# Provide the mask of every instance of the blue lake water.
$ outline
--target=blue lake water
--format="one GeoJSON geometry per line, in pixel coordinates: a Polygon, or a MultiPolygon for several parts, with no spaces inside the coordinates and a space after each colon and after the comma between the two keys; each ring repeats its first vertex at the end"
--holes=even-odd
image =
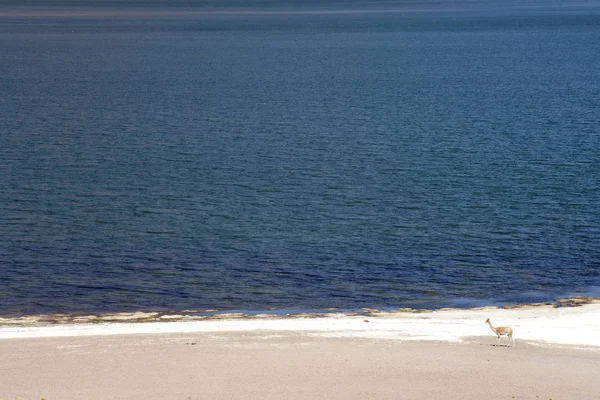
{"type": "Polygon", "coordinates": [[[600,2],[523,6],[519,3],[419,2],[235,2],[197,2],[195,7],[163,6],[158,2],[89,2],[82,8],[65,1],[53,7],[0,5],[0,315],[194,309],[244,310],[385,307],[429,308],[546,301],[577,294],[600,296],[600,2]]]}

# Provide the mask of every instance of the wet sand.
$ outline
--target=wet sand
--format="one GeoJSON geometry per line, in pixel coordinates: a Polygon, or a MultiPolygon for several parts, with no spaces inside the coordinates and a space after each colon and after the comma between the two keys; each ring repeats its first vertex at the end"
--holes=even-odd
{"type": "Polygon", "coordinates": [[[485,399],[597,399],[600,392],[600,351],[597,347],[585,349],[531,342],[518,344],[514,347],[497,346],[494,336],[470,337],[459,343],[431,341],[406,341],[358,338],[328,338],[306,332],[215,332],[137,335],[87,336],[0,340],[0,399],[212,399],[485,399]]]}

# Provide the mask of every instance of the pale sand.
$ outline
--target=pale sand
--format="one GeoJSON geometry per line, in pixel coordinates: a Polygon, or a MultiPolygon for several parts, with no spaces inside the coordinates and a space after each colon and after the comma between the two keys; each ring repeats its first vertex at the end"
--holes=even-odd
{"type": "Polygon", "coordinates": [[[442,311],[427,313],[375,313],[365,316],[336,315],[325,318],[268,318],[138,323],[84,324],[38,326],[31,320],[26,326],[0,326],[0,396],[0,400],[27,399],[65,400],[74,399],[454,399],[600,399],[600,303],[573,308],[525,307],[513,310],[491,309],[442,311]],[[483,322],[488,316],[496,325],[509,324],[515,327],[516,347],[496,346],[496,337],[483,322]]]}
{"type": "Polygon", "coordinates": [[[347,338],[327,338],[296,332],[274,332],[242,332],[95,336],[0,340],[0,399],[38,399],[55,400],[88,399],[406,399],[532,399],[575,400],[600,398],[600,351],[536,346],[522,343],[514,348],[495,346],[496,337],[468,338],[469,343],[430,342],[347,338]]]}

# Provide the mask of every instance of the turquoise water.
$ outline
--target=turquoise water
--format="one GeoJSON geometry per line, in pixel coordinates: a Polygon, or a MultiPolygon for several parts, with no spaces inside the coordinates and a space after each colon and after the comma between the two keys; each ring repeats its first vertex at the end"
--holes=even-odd
{"type": "Polygon", "coordinates": [[[79,8],[66,1],[52,7],[4,5],[0,15],[0,315],[61,312],[72,313],[147,310],[211,309],[236,310],[396,307],[429,308],[546,301],[574,294],[599,295],[600,283],[600,2],[523,6],[518,3],[381,3],[351,2],[305,3],[194,3],[197,7],[166,7],[157,2],[89,2],[79,8]]]}

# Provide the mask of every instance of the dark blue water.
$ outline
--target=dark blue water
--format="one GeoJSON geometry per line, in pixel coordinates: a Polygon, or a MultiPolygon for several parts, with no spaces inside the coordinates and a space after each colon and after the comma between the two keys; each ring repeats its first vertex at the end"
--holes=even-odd
{"type": "Polygon", "coordinates": [[[428,308],[545,301],[574,294],[600,294],[600,3],[519,6],[515,3],[406,3],[260,3],[263,8],[242,1],[220,8],[207,1],[192,8],[163,7],[159,4],[104,2],[101,7],[78,8],[65,1],[62,7],[0,7],[0,315],[61,312],[67,313],[205,308],[255,310],[279,307],[293,310],[370,307],[407,307],[428,308]]]}

